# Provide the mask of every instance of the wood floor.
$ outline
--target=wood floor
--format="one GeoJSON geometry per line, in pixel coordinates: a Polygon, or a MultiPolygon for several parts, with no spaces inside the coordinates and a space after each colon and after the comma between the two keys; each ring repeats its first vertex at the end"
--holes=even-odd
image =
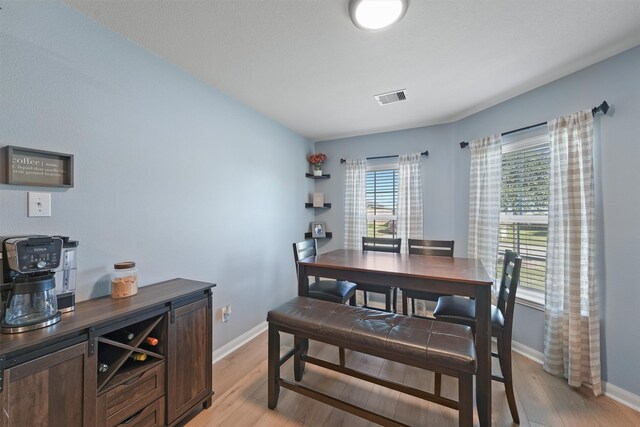
{"type": "MultiPolygon", "coordinates": [[[[267,335],[264,333],[214,365],[213,385],[215,392],[213,405],[190,420],[186,425],[190,427],[219,426],[248,427],[319,426],[324,427],[343,426],[356,427],[376,425],[285,389],[281,389],[278,407],[274,411],[267,409],[267,335]]],[[[518,354],[514,354],[515,392],[522,426],[581,426],[640,426],[640,413],[603,396],[596,398],[592,397],[589,390],[576,390],[569,387],[564,380],[550,375],[543,371],[540,365],[518,354]]],[[[308,365],[302,383],[344,400],[370,409],[413,426],[457,426],[457,412],[425,401],[313,366],[308,365]]],[[[347,350],[347,365],[381,377],[432,390],[433,374],[425,371],[347,350]]],[[[513,426],[502,384],[493,381],[493,426],[513,426]]],[[[337,348],[311,341],[309,353],[336,362],[338,358],[337,348]]],[[[443,376],[443,394],[456,399],[456,386],[455,380],[443,376]]],[[[282,376],[293,380],[291,359],[281,369],[282,376]]],[[[282,334],[283,352],[292,341],[282,334]]],[[[474,425],[478,425],[477,413],[474,417],[474,425]]]]}

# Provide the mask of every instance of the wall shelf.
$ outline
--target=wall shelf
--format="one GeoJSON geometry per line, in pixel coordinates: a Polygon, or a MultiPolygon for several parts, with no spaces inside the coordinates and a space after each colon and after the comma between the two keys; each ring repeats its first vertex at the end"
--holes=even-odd
{"type": "Polygon", "coordinates": [[[305,208],[317,208],[322,209],[327,208],[331,208],[331,203],[324,203],[324,205],[323,206],[319,206],[317,207],[313,206],[313,203],[305,203],[305,208]]]}
{"type": "MultiPolygon", "coordinates": [[[[304,175],[308,178],[316,180],[317,179],[329,179],[331,174],[324,174],[317,176],[311,173],[307,173],[304,175]]],[[[322,207],[314,207],[312,203],[305,203],[305,208],[326,209],[331,208],[331,203],[324,203],[322,207]]],[[[317,239],[332,239],[332,232],[326,232],[324,237],[314,238],[317,239]]],[[[305,232],[305,239],[309,239],[313,238],[311,232],[305,232]]]]}
{"type": "MultiPolygon", "coordinates": [[[[311,232],[307,232],[306,234],[305,232],[305,239],[310,239],[312,238],[312,234],[311,232]]],[[[330,239],[332,238],[332,232],[326,232],[326,236],[323,238],[330,239]]],[[[315,238],[318,239],[324,239],[322,238],[315,238]]]]}

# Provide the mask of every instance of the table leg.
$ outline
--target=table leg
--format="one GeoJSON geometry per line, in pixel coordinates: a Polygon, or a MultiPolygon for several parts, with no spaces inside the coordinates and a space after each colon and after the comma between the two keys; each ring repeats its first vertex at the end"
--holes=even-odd
{"type": "MultiPolygon", "coordinates": [[[[308,349],[308,339],[296,336],[294,336],[294,344],[297,350],[294,355],[294,377],[296,381],[301,381],[305,368],[305,363],[302,359],[302,357],[306,356],[308,349]]],[[[308,296],[308,291],[309,283],[308,276],[305,265],[298,265],[298,296],[308,296]]]]}
{"type": "Polygon", "coordinates": [[[490,316],[491,296],[491,288],[486,286],[476,288],[476,351],[477,357],[476,392],[476,402],[480,426],[487,427],[491,426],[491,410],[492,406],[491,399],[491,328],[490,316]]]}

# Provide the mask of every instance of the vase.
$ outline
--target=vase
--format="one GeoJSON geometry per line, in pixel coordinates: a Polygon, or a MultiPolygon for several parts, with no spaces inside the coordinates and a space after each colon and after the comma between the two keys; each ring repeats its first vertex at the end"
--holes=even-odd
{"type": "Polygon", "coordinates": [[[323,172],[322,171],[322,165],[320,164],[316,165],[313,165],[313,175],[316,176],[322,176],[323,172]]]}

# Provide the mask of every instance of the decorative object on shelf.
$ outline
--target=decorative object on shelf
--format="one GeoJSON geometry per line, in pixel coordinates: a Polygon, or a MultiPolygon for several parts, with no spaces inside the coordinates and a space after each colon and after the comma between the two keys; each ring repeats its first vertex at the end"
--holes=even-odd
{"type": "Polygon", "coordinates": [[[324,193],[319,192],[315,192],[314,191],[312,200],[313,206],[314,207],[324,207],[324,193]]]}
{"type": "Polygon", "coordinates": [[[312,222],[311,225],[311,232],[312,238],[325,238],[326,236],[326,224],[323,222],[312,222]]]}
{"type": "Polygon", "coordinates": [[[322,153],[315,153],[308,156],[308,161],[313,167],[313,175],[316,176],[322,176],[322,168],[323,164],[326,160],[326,155],[322,153]]]}

